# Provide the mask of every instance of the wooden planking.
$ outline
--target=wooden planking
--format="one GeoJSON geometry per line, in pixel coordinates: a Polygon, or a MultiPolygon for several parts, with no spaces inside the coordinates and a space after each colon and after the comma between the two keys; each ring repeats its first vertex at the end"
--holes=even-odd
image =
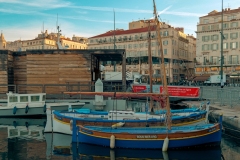
{"type": "MultiPolygon", "coordinates": [[[[26,73],[27,75],[26,68],[26,56],[24,55],[22,56],[16,56],[13,58],[14,74],[14,84],[26,84],[27,82],[27,77],[26,73]]],[[[20,92],[21,90],[25,90],[25,88],[21,87],[20,92]]]]}

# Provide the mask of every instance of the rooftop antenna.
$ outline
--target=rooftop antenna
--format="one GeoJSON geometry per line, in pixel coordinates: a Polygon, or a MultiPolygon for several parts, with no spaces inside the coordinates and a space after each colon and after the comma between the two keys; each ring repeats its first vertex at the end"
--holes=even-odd
{"type": "Polygon", "coordinates": [[[43,28],[42,35],[43,40],[42,43],[42,50],[44,50],[44,42],[45,38],[44,25],[44,21],[43,23],[43,27],[42,30],[43,28]]]}

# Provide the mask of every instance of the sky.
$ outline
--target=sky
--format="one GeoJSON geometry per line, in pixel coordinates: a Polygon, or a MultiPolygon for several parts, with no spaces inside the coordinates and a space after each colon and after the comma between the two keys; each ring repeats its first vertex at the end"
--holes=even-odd
{"type": "MultiPolygon", "coordinates": [[[[73,35],[85,37],[90,37],[98,35],[114,29],[114,11],[115,13],[115,28],[128,30],[128,22],[152,18],[153,16],[153,0],[0,0],[0,29],[7,41],[34,39],[41,31],[46,30],[49,32],[56,32],[56,25],[59,25],[63,35],[71,38],[73,35]]],[[[160,20],[168,23],[174,27],[184,27],[186,33],[195,35],[196,27],[200,16],[203,16],[214,10],[220,11],[222,6],[222,0],[155,0],[157,10],[160,15],[160,20]]],[[[240,0],[223,0],[224,6],[222,7],[234,9],[240,7],[240,0]]]]}

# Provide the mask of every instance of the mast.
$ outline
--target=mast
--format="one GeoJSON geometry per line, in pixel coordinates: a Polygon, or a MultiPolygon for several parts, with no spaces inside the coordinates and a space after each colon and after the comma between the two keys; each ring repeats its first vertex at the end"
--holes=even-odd
{"type": "Polygon", "coordinates": [[[155,0],[153,0],[154,8],[154,12],[153,12],[156,25],[157,39],[160,49],[161,57],[161,73],[163,76],[161,77],[163,77],[162,81],[163,85],[163,89],[162,94],[166,96],[164,96],[165,98],[165,105],[167,113],[166,114],[166,121],[167,129],[170,130],[171,130],[171,115],[169,99],[168,90],[167,85],[166,72],[164,61],[163,49],[161,36],[160,31],[160,23],[158,19],[158,16],[155,3],[155,0]]]}
{"type": "MultiPolygon", "coordinates": [[[[114,51],[116,49],[115,40],[115,10],[113,10],[114,14],[114,51]]],[[[116,70],[116,61],[114,61],[114,73],[116,70]]]]}
{"type": "Polygon", "coordinates": [[[223,30],[223,0],[222,1],[222,8],[221,19],[222,17],[221,26],[221,34],[220,32],[221,36],[221,65],[220,69],[221,79],[221,88],[225,87],[224,86],[223,77],[223,63],[224,59],[223,54],[223,37],[224,39],[223,30]]]}
{"type": "MultiPolygon", "coordinates": [[[[149,19],[148,24],[148,58],[149,74],[149,81],[150,89],[150,93],[152,93],[152,61],[151,46],[151,30],[150,25],[151,21],[149,19]]],[[[153,102],[151,96],[150,98],[150,108],[152,111],[153,107],[153,102]]]]}

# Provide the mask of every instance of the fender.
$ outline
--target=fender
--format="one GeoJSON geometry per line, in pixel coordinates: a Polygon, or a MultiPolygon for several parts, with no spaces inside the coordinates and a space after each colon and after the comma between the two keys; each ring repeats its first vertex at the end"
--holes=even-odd
{"type": "Polygon", "coordinates": [[[29,108],[28,104],[25,109],[25,112],[27,115],[29,108]]]}
{"type": "Polygon", "coordinates": [[[17,111],[17,107],[15,106],[13,109],[13,114],[15,115],[17,111]]]}

